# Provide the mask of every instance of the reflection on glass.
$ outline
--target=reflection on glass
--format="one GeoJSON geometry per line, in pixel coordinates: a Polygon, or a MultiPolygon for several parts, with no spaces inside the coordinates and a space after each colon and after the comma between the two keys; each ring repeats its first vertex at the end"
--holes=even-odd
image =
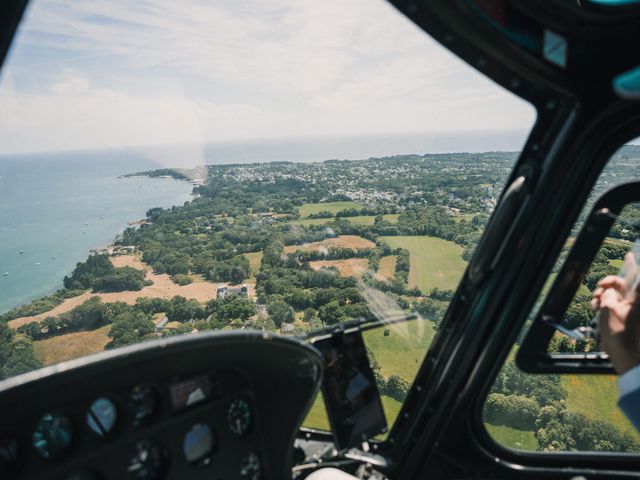
{"type": "Polygon", "coordinates": [[[109,398],[99,398],[92,403],[87,412],[86,417],[87,424],[91,431],[97,435],[103,437],[109,435],[114,429],[117,419],[117,410],[115,405],[109,398]]]}
{"type": "Polygon", "coordinates": [[[44,415],[38,422],[32,437],[32,444],[37,453],[46,459],[53,459],[64,453],[69,447],[73,438],[73,427],[70,418],[62,414],[53,413],[44,415]]]}
{"type": "Polygon", "coordinates": [[[186,460],[191,463],[201,466],[208,465],[211,461],[211,456],[214,452],[214,437],[209,426],[202,424],[196,424],[185,436],[183,442],[183,450],[186,460]]]}

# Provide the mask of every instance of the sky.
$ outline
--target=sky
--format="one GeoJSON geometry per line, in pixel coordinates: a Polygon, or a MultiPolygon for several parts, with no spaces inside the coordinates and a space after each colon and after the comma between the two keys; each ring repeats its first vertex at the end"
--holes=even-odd
{"type": "Polygon", "coordinates": [[[32,0],[0,77],[0,154],[91,149],[137,145],[154,145],[299,137],[307,136],[529,130],[536,118],[533,108],[472,69],[437,43],[383,0],[222,0],[214,2],[207,0],[32,0]]]}

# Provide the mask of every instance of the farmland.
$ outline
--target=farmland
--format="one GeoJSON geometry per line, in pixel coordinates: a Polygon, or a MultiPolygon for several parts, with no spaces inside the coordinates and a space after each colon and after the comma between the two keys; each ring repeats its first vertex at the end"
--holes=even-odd
{"type": "Polygon", "coordinates": [[[404,248],[410,251],[410,263],[409,286],[417,286],[422,292],[429,292],[432,288],[449,289],[455,289],[459,282],[466,266],[466,262],[461,258],[462,248],[454,243],[439,238],[424,236],[396,236],[382,238],[394,248],[404,248]]]}

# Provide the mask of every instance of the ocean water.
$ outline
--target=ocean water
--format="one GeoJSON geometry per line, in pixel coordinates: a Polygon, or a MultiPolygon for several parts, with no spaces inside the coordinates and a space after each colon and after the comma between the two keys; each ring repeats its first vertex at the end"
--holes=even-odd
{"type": "Polygon", "coordinates": [[[133,221],[143,218],[147,209],[158,206],[167,207],[181,204],[191,199],[192,186],[187,182],[168,179],[138,177],[118,179],[119,175],[157,167],[153,162],[122,151],[107,152],[63,153],[14,156],[0,158],[0,276],[0,312],[47,294],[62,286],[62,278],[72,271],[77,262],[85,259],[91,249],[107,245],[133,221]]]}

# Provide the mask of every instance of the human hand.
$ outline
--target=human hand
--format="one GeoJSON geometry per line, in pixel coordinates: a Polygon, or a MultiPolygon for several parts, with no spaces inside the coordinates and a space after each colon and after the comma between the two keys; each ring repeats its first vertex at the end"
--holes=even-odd
{"type": "Polygon", "coordinates": [[[623,270],[625,274],[624,278],[617,276],[607,276],[600,281],[591,301],[593,309],[599,311],[599,319],[600,341],[602,349],[609,354],[613,365],[618,374],[623,374],[640,363],[640,299],[636,288],[633,288],[634,280],[638,272],[638,268],[633,253],[629,252],[625,257],[623,270]]]}

